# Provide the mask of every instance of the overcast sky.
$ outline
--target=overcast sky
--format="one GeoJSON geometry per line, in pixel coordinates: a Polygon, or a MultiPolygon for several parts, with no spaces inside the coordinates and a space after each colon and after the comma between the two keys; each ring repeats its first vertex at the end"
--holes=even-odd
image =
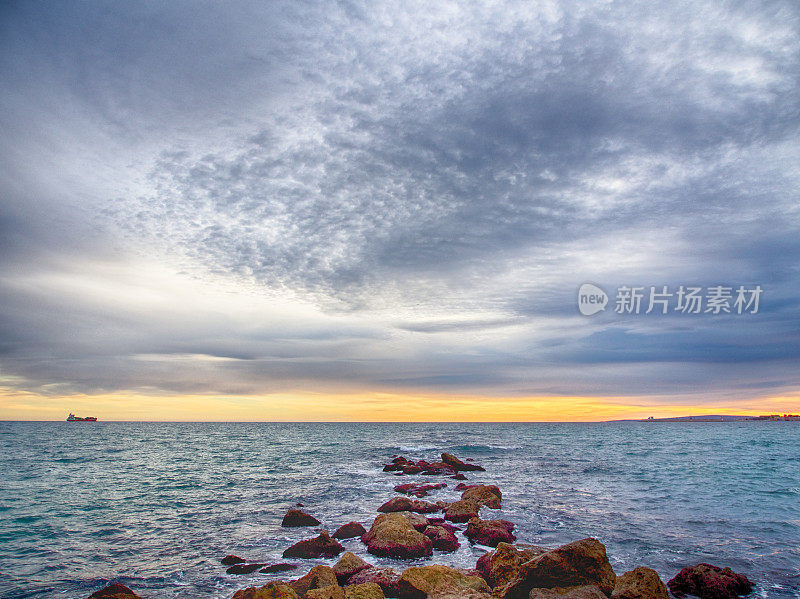
{"type": "Polygon", "coordinates": [[[7,397],[47,398],[121,393],[268,396],[274,393],[394,392],[516,397],[635,397],[692,406],[722,399],[744,410],[758,397],[798,395],[800,355],[800,5],[795,0],[754,2],[292,2],[259,2],[3,2],[0,14],[0,385],[7,397]],[[621,286],[762,287],[758,314],[616,314],[615,294],[621,286]],[[606,310],[592,317],[578,313],[577,288],[589,280],[611,296],[606,310]]]}

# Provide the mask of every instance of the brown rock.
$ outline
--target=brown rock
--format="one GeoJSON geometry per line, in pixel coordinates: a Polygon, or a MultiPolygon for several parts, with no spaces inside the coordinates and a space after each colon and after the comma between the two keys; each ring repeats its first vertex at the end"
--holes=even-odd
{"type": "Polygon", "coordinates": [[[344,553],[337,563],[333,566],[333,570],[340,584],[356,573],[372,567],[373,566],[362,559],[349,551],[344,553]]]}
{"type": "Polygon", "coordinates": [[[353,585],[345,587],[345,599],[386,599],[383,591],[379,585],[374,583],[362,583],[364,584],[353,585]]]}
{"type": "Polygon", "coordinates": [[[293,564],[285,563],[278,563],[267,566],[258,572],[265,573],[272,573],[295,570],[297,566],[293,564]]]}
{"type": "Polygon", "coordinates": [[[343,589],[337,585],[330,585],[316,589],[309,590],[305,597],[308,599],[346,599],[345,593],[343,589]]]}
{"type": "Polygon", "coordinates": [[[745,575],[735,573],[729,567],[723,568],[708,564],[702,563],[696,566],[683,568],[667,585],[672,594],[679,598],[689,594],[705,599],[734,599],[738,596],[749,594],[752,590],[752,584],[745,575]]]}
{"type": "Polygon", "coordinates": [[[366,529],[359,522],[351,522],[338,528],[331,537],[338,539],[346,539],[359,537],[365,533],[366,529]]]}
{"type": "Polygon", "coordinates": [[[442,453],[442,462],[446,464],[457,472],[462,471],[485,471],[484,468],[474,464],[466,463],[457,458],[453,455],[448,453],[442,453]]]}
{"type": "Polygon", "coordinates": [[[142,599],[137,595],[129,588],[121,584],[112,584],[95,592],[89,596],[89,599],[142,599]]]}
{"type": "Polygon", "coordinates": [[[462,493],[462,500],[467,500],[475,502],[479,506],[484,506],[493,509],[501,509],[501,499],[502,495],[499,489],[496,485],[479,485],[477,486],[471,486],[462,493]]]}
{"type": "Polygon", "coordinates": [[[338,586],[337,578],[332,568],[324,565],[319,565],[314,567],[304,576],[296,580],[289,583],[289,584],[299,596],[305,598],[310,590],[314,589],[318,589],[329,586],[338,586]]]}
{"type": "Polygon", "coordinates": [[[226,555],[221,561],[222,564],[228,566],[241,563],[246,563],[246,560],[235,555],[226,555]]]}
{"type": "Polygon", "coordinates": [[[387,597],[398,597],[400,574],[391,568],[380,568],[374,567],[362,571],[355,574],[349,578],[346,584],[346,589],[353,585],[360,585],[370,583],[377,584],[382,590],[387,597]]]}
{"type": "Polygon", "coordinates": [[[649,568],[643,567],[638,567],[633,570],[625,573],[617,577],[615,587],[612,595],[612,599],[669,599],[667,588],[661,580],[657,572],[649,568]]]}
{"type": "Polygon", "coordinates": [[[495,547],[502,542],[512,544],[516,539],[512,532],[515,526],[514,524],[506,520],[482,520],[478,517],[469,520],[467,528],[464,534],[472,543],[495,547]]]}
{"type": "Polygon", "coordinates": [[[553,589],[535,588],[530,591],[529,595],[529,599],[607,599],[606,595],[595,585],[586,585],[571,588],[566,590],[564,589],[553,589]]]}
{"type": "Polygon", "coordinates": [[[281,526],[286,527],[296,527],[315,526],[320,525],[320,521],[308,514],[298,509],[290,509],[286,514],[283,519],[281,526]]]}
{"type": "Polygon", "coordinates": [[[458,473],[450,477],[456,480],[467,480],[467,477],[462,473],[458,473]]]}
{"type": "Polygon", "coordinates": [[[407,495],[412,495],[421,498],[427,495],[429,491],[441,489],[447,487],[446,483],[427,484],[409,483],[401,484],[394,487],[395,492],[401,493],[407,495]]]}
{"type": "Polygon", "coordinates": [[[455,535],[451,530],[442,526],[428,526],[423,532],[423,534],[432,540],[433,548],[442,551],[451,552],[456,550],[461,546],[455,535]]]}
{"type": "Polygon", "coordinates": [[[605,594],[610,596],[615,586],[616,578],[608,559],[604,545],[594,538],[589,538],[573,542],[542,554],[522,564],[517,576],[499,590],[499,595],[505,599],[526,599],[532,588],[564,588],[591,585],[597,585],[605,594]]]}
{"type": "Polygon", "coordinates": [[[239,590],[233,595],[233,599],[300,599],[297,593],[289,586],[285,583],[278,581],[273,581],[261,587],[251,587],[239,590]]]}
{"type": "Polygon", "coordinates": [[[345,550],[343,546],[329,536],[328,531],[322,531],[318,537],[296,543],[283,552],[283,558],[293,557],[302,558],[335,557],[345,550]]]}
{"type": "Polygon", "coordinates": [[[438,475],[451,476],[456,474],[456,471],[449,465],[443,462],[433,462],[435,463],[427,464],[421,468],[423,475],[438,475]]]}
{"type": "Polygon", "coordinates": [[[395,497],[388,501],[378,508],[378,511],[383,513],[398,512],[434,513],[442,509],[438,506],[431,503],[419,500],[413,500],[407,497],[395,497]]]}
{"type": "Polygon", "coordinates": [[[475,502],[471,500],[465,500],[463,499],[447,505],[444,509],[444,518],[453,522],[467,522],[472,518],[478,517],[480,506],[475,502]]]}
{"type": "Polygon", "coordinates": [[[264,563],[253,563],[249,564],[236,564],[228,568],[226,571],[227,574],[242,575],[251,573],[262,568],[267,565],[264,563]]]}
{"type": "Polygon", "coordinates": [[[407,512],[396,512],[378,515],[370,530],[360,538],[366,544],[370,553],[383,557],[412,558],[432,555],[432,543],[430,539],[418,531],[411,522],[410,518],[406,517],[407,512]]]}
{"type": "Polygon", "coordinates": [[[432,565],[421,567],[412,567],[405,570],[400,578],[399,585],[399,598],[404,599],[424,599],[428,597],[441,597],[445,595],[460,597],[468,596],[467,592],[474,591],[488,594],[491,590],[483,578],[466,574],[462,571],[442,565],[432,565]]]}
{"type": "Polygon", "coordinates": [[[495,550],[488,552],[479,558],[476,568],[492,587],[504,586],[517,576],[522,564],[548,551],[547,549],[539,547],[519,545],[517,546],[502,542],[500,542],[495,550]]]}

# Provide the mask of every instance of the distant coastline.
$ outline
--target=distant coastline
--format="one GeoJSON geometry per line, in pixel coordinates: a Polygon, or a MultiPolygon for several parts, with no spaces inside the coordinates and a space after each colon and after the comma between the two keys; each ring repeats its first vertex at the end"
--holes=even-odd
{"type": "Polygon", "coordinates": [[[730,415],[705,415],[659,418],[650,417],[646,419],[633,419],[615,420],[610,422],[732,422],[755,421],[795,421],[800,422],[800,415],[796,414],[774,414],[770,415],[752,416],[730,415]]]}

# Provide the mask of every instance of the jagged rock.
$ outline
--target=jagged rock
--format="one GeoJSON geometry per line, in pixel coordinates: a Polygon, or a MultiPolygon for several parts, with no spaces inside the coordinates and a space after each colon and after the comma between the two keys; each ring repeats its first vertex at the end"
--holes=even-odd
{"type": "Polygon", "coordinates": [[[295,592],[293,588],[285,583],[278,581],[273,581],[261,587],[251,587],[239,590],[233,595],[233,599],[300,599],[299,595],[295,592]]]}
{"type": "Polygon", "coordinates": [[[368,583],[376,583],[387,597],[398,597],[400,574],[391,568],[380,568],[374,567],[362,571],[355,574],[348,579],[345,589],[349,588],[352,585],[360,585],[368,583]]]}
{"type": "Polygon", "coordinates": [[[338,539],[346,539],[359,537],[365,533],[366,529],[359,522],[350,522],[338,528],[331,537],[338,539]]]}
{"type": "Polygon", "coordinates": [[[330,585],[316,589],[309,590],[306,595],[306,599],[346,599],[344,590],[339,585],[330,585]]]}
{"type": "Polygon", "coordinates": [[[488,552],[479,558],[476,568],[492,587],[504,586],[517,576],[522,564],[548,551],[544,548],[526,545],[512,545],[501,541],[495,550],[488,552]]]}
{"type": "Polygon", "coordinates": [[[749,594],[752,590],[752,584],[745,575],[735,573],[729,567],[723,568],[708,564],[702,563],[692,567],[685,567],[671,580],[666,584],[673,595],[680,598],[688,594],[695,595],[703,599],[734,599],[738,596],[749,594]]]}
{"type": "Polygon", "coordinates": [[[283,552],[283,558],[293,557],[302,558],[334,557],[345,550],[343,546],[329,536],[328,531],[322,531],[320,535],[312,539],[304,540],[296,543],[283,552]]]}
{"type": "Polygon", "coordinates": [[[410,518],[406,517],[407,512],[395,512],[379,515],[375,520],[370,530],[360,538],[366,544],[370,553],[383,557],[412,558],[432,555],[432,543],[430,539],[418,531],[411,522],[410,518]]]}
{"type": "Polygon", "coordinates": [[[272,573],[295,570],[297,566],[293,564],[285,563],[278,563],[267,566],[259,571],[261,573],[272,573]]]}
{"type": "Polygon", "coordinates": [[[477,517],[469,520],[467,528],[464,534],[471,542],[489,546],[495,547],[502,542],[512,544],[516,539],[512,532],[515,526],[514,524],[506,520],[482,520],[477,517]]]}
{"type": "Polygon", "coordinates": [[[459,472],[451,477],[452,478],[456,480],[467,480],[467,478],[464,474],[459,472]]]}
{"type": "Polygon", "coordinates": [[[407,497],[395,497],[380,506],[377,511],[382,513],[399,512],[432,513],[442,510],[439,506],[431,503],[419,500],[413,500],[407,497]]]}
{"type": "Polygon", "coordinates": [[[107,586],[93,593],[89,597],[89,599],[142,599],[137,595],[129,588],[121,584],[116,584],[116,583],[107,586]]]}
{"type": "Polygon", "coordinates": [[[304,576],[296,580],[289,583],[289,584],[299,596],[305,598],[310,590],[331,586],[338,586],[337,578],[332,568],[324,565],[319,565],[314,567],[304,576]]]}
{"type": "Polygon", "coordinates": [[[447,487],[446,483],[427,484],[411,483],[407,483],[405,484],[401,484],[394,487],[394,491],[400,493],[407,495],[412,495],[421,498],[427,495],[429,491],[441,489],[447,487]]]}
{"type": "Polygon", "coordinates": [[[478,506],[484,506],[491,509],[501,509],[501,499],[502,495],[500,489],[495,485],[479,485],[477,486],[469,486],[462,494],[462,500],[474,501],[478,506]]]}
{"type": "Polygon", "coordinates": [[[281,526],[286,527],[298,527],[315,526],[320,525],[320,521],[308,514],[298,509],[290,509],[286,514],[283,519],[281,526]]]}
{"type": "Polygon", "coordinates": [[[597,585],[605,595],[610,596],[615,586],[616,578],[607,557],[605,546],[596,539],[589,538],[579,540],[546,552],[522,564],[516,576],[504,586],[499,588],[499,595],[505,599],[526,599],[532,588],[566,588],[591,585],[597,585]]]}
{"type": "Polygon", "coordinates": [[[356,573],[372,567],[373,566],[362,559],[349,551],[344,553],[337,563],[333,566],[333,570],[340,584],[356,573]]]}
{"type": "Polygon", "coordinates": [[[483,467],[474,464],[466,463],[462,461],[453,455],[448,453],[442,453],[441,457],[443,462],[457,472],[462,471],[486,471],[483,467]]]}
{"type": "Polygon", "coordinates": [[[608,599],[606,595],[595,585],[586,585],[571,588],[567,590],[561,589],[551,589],[535,588],[531,590],[528,596],[529,599],[608,599]]]}
{"type": "MultiPolygon", "coordinates": [[[[429,464],[427,464],[421,468],[423,475],[438,475],[451,476],[456,474],[456,471],[449,465],[443,462],[436,462],[429,464]]],[[[420,467],[419,463],[417,467],[420,467]]]]}
{"type": "Polygon", "coordinates": [[[246,563],[246,560],[235,555],[226,555],[221,561],[222,565],[230,566],[235,564],[246,563]]]}
{"type": "Polygon", "coordinates": [[[241,564],[236,564],[228,568],[226,571],[227,574],[241,575],[245,574],[249,574],[266,566],[266,563],[249,563],[251,564],[243,563],[245,564],[239,563],[241,564]]]}
{"type": "Polygon", "coordinates": [[[649,568],[643,567],[638,567],[633,570],[625,573],[617,577],[615,587],[612,595],[612,599],[669,599],[667,588],[661,580],[657,572],[649,568]]]}
{"type": "Polygon", "coordinates": [[[479,513],[480,507],[477,503],[471,500],[465,500],[463,499],[447,505],[444,509],[444,518],[453,522],[457,522],[461,523],[466,522],[473,518],[478,517],[479,513]]]}
{"type": "Polygon", "coordinates": [[[430,525],[423,532],[423,534],[432,540],[433,548],[441,551],[450,552],[457,550],[461,545],[452,531],[442,526],[430,525]]]}
{"type": "Polygon", "coordinates": [[[420,567],[412,567],[405,570],[400,578],[399,585],[399,598],[404,599],[424,599],[428,597],[440,597],[446,594],[464,598],[469,591],[475,591],[488,594],[491,590],[484,579],[479,576],[468,575],[462,571],[442,565],[432,565],[420,567]]]}
{"type": "Polygon", "coordinates": [[[361,584],[355,585],[345,587],[345,599],[386,599],[383,591],[379,585],[374,583],[365,583],[361,584]]]}
{"type": "Polygon", "coordinates": [[[461,529],[449,523],[443,518],[435,518],[427,517],[427,524],[431,526],[437,526],[442,527],[453,533],[461,529]]]}

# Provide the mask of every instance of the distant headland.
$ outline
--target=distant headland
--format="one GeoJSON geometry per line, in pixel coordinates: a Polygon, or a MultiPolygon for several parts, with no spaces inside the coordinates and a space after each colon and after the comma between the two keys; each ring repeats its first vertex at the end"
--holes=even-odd
{"type": "Polygon", "coordinates": [[[661,418],[650,417],[646,419],[637,419],[615,420],[610,422],[730,422],[753,421],[800,421],[800,415],[794,414],[773,414],[771,415],[750,416],[732,415],[704,415],[661,418]]]}

